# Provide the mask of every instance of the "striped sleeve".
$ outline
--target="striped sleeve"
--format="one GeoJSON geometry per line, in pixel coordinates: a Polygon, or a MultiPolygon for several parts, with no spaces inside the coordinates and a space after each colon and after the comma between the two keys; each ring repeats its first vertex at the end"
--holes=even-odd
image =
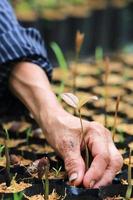
{"type": "MultiPolygon", "coordinates": [[[[25,28],[21,26],[18,22],[10,4],[9,4],[7,0],[0,0],[0,85],[1,83],[0,92],[0,105],[4,98],[14,101],[15,102],[16,102],[10,93],[9,89],[8,88],[8,79],[14,62],[17,62],[23,60],[29,60],[44,69],[49,79],[51,79],[52,66],[51,65],[47,57],[47,53],[45,47],[44,42],[41,37],[39,32],[36,29],[32,28],[25,28]]],[[[11,105],[8,100],[7,104],[11,105]]]]}

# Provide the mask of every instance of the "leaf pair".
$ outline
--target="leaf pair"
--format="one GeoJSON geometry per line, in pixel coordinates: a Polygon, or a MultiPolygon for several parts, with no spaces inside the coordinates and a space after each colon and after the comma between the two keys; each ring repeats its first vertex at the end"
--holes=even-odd
{"type": "Polygon", "coordinates": [[[80,110],[83,106],[89,102],[93,101],[94,100],[98,100],[98,97],[97,96],[93,96],[83,97],[79,99],[78,97],[71,93],[63,93],[62,95],[61,93],[61,98],[70,106],[76,109],[80,110]]]}

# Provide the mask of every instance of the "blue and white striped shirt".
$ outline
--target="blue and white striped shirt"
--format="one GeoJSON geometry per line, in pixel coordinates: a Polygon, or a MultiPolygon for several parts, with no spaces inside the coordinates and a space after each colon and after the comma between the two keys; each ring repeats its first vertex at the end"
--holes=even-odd
{"type": "Polygon", "coordinates": [[[8,2],[7,0],[0,0],[0,114],[4,114],[13,113],[11,107],[15,109],[15,114],[16,112],[17,111],[22,110],[20,105],[21,104],[10,92],[8,88],[8,81],[11,70],[14,62],[17,62],[25,59],[36,64],[44,69],[50,80],[51,77],[52,67],[49,62],[47,58],[47,54],[45,49],[44,46],[44,42],[43,42],[39,33],[36,29],[32,28],[25,28],[20,25],[17,20],[12,8],[8,2]]]}

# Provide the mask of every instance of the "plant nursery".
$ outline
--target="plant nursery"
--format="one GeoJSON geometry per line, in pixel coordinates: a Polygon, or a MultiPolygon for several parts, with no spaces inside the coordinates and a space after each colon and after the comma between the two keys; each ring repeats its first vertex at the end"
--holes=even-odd
{"type": "MultiPolygon", "coordinates": [[[[114,200],[133,200],[133,0],[9,0],[0,0],[11,7],[17,22],[23,28],[28,31],[19,35],[20,39],[18,45],[20,47],[22,42],[30,40],[24,53],[26,56],[21,55],[10,62],[11,52],[14,48],[10,45],[13,39],[15,43],[18,37],[17,30],[14,35],[14,39],[7,35],[5,41],[3,35],[7,30],[8,25],[2,33],[1,29],[2,23],[6,23],[1,20],[2,13],[11,11],[4,11],[1,6],[5,4],[0,3],[0,70],[0,80],[3,76],[1,87],[7,88],[7,92],[1,101],[1,105],[0,138],[0,200],[114,200]],[[67,148],[70,148],[73,155],[77,155],[73,153],[73,145],[77,145],[81,152],[82,160],[84,164],[84,174],[92,168],[96,159],[93,146],[97,148],[102,161],[102,154],[100,152],[103,147],[106,140],[110,140],[111,144],[119,156],[119,160],[123,157],[123,163],[109,181],[102,185],[99,180],[98,185],[93,183],[94,187],[91,184],[87,186],[84,178],[78,183],[74,182],[76,178],[71,179],[66,160],[69,160],[69,153],[67,156],[67,148]],[[36,66],[45,61],[41,53],[39,55],[41,60],[37,61],[38,53],[32,53],[32,56],[27,52],[34,41],[29,38],[35,36],[35,48],[40,51],[40,45],[44,45],[49,62],[53,69],[51,75],[49,76],[50,69],[46,70],[45,76],[46,82],[38,76],[43,70],[36,66]],[[63,120],[62,113],[66,113],[70,116],[69,127],[74,135],[78,125],[78,133],[80,140],[80,145],[78,145],[77,137],[69,146],[66,142],[69,137],[74,138],[68,131],[68,137],[66,128],[62,129],[62,125],[55,126],[57,119],[63,120]],[[101,136],[93,136],[93,129],[89,128],[90,123],[93,123],[98,133],[103,130],[102,143],[97,139],[101,136]],[[8,68],[8,65],[11,66],[8,75],[10,86],[4,82],[3,66],[8,68]],[[19,106],[15,107],[13,103],[8,106],[9,97],[8,95],[9,91],[13,91],[12,96],[12,102],[17,100],[19,106]],[[8,62],[1,60],[3,54],[5,59],[7,58],[3,50],[7,51],[8,62]],[[24,75],[26,67],[31,69],[29,75],[24,75]],[[40,87],[44,88],[45,94],[39,97],[41,89],[40,87]],[[56,104],[58,104],[61,112],[56,112],[56,104]],[[43,110],[43,104],[45,108],[38,118],[39,109],[43,110]],[[32,76],[36,68],[40,70],[36,72],[36,77],[32,76]],[[39,37],[36,32],[30,31],[32,28],[40,33],[39,37]],[[46,126],[47,122],[51,123],[51,129],[46,126]],[[6,40],[11,48],[6,49],[6,40]],[[39,122],[43,112],[44,120],[39,122]],[[109,139],[105,133],[106,131],[111,135],[109,139]],[[78,123],[73,125],[73,120],[78,120],[78,123]],[[47,107],[52,109],[49,115],[47,107]],[[10,112],[3,112],[5,107],[10,112]],[[51,115],[56,116],[52,122],[51,115]],[[52,92],[48,95],[49,86],[52,92]],[[39,41],[40,36],[45,43],[39,41]],[[63,147],[59,146],[63,140],[63,147]],[[29,67],[27,63],[33,63],[29,67]],[[88,132],[86,132],[86,126],[88,126],[88,132]],[[50,130],[51,135],[46,133],[50,130]],[[59,141],[56,145],[54,141],[59,141]],[[40,105],[41,101],[45,102],[40,105]],[[26,63],[25,66],[20,66],[26,63]],[[42,80],[41,86],[39,85],[42,80]]],[[[100,160],[92,173],[99,174],[101,182],[104,181],[100,171],[102,164],[100,160]]],[[[18,47],[14,45],[16,53],[21,54],[18,47]]],[[[111,163],[115,160],[117,167],[117,161],[115,153],[111,163]]],[[[66,117],[63,127],[66,127],[68,119],[66,117]]],[[[19,27],[12,26],[13,32],[19,27]]],[[[4,90],[0,89],[0,96],[2,96],[4,90]]],[[[11,16],[11,20],[7,18],[12,23],[13,18],[11,16]]],[[[69,163],[71,168],[74,163],[69,163]]],[[[108,164],[106,171],[111,165],[108,164]]],[[[20,51],[24,51],[23,47],[20,51]]],[[[111,176],[111,170],[109,176],[111,176]]]]}

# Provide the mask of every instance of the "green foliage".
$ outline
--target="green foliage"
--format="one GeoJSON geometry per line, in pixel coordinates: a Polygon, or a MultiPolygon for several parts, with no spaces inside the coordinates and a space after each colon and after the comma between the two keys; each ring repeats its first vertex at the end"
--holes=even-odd
{"type": "Polygon", "coordinates": [[[13,200],[22,200],[23,196],[23,193],[14,193],[13,196],[13,200]]]}
{"type": "Polygon", "coordinates": [[[59,174],[62,168],[62,166],[60,166],[59,169],[53,168],[55,167],[51,168],[55,171],[55,174],[56,178],[59,174]]]}
{"type": "Polygon", "coordinates": [[[53,42],[51,43],[51,47],[53,51],[54,52],[60,68],[61,69],[63,73],[62,80],[59,87],[58,92],[58,98],[59,102],[61,100],[60,95],[60,94],[64,92],[65,83],[64,79],[65,81],[65,77],[68,71],[68,65],[66,61],[65,57],[60,47],[57,43],[53,42]]]}
{"type": "Polygon", "coordinates": [[[0,158],[1,156],[1,155],[5,147],[4,145],[0,145],[0,158]]]}
{"type": "Polygon", "coordinates": [[[68,65],[65,58],[63,53],[60,47],[56,42],[52,42],[51,45],[51,47],[55,54],[60,68],[64,71],[67,71],[68,69],[68,65]]]}
{"type": "Polygon", "coordinates": [[[27,146],[29,143],[29,139],[31,135],[32,137],[32,128],[30,127],[26,130],[26,134],[27,146]]]}
{"type": "Polygon", "coordinates": [[[102,61],[103,59],[103,51],[102,47],[98,46],[100,47],[96,47],[95,52],[95,58],[96,62],[102,61]]]}

